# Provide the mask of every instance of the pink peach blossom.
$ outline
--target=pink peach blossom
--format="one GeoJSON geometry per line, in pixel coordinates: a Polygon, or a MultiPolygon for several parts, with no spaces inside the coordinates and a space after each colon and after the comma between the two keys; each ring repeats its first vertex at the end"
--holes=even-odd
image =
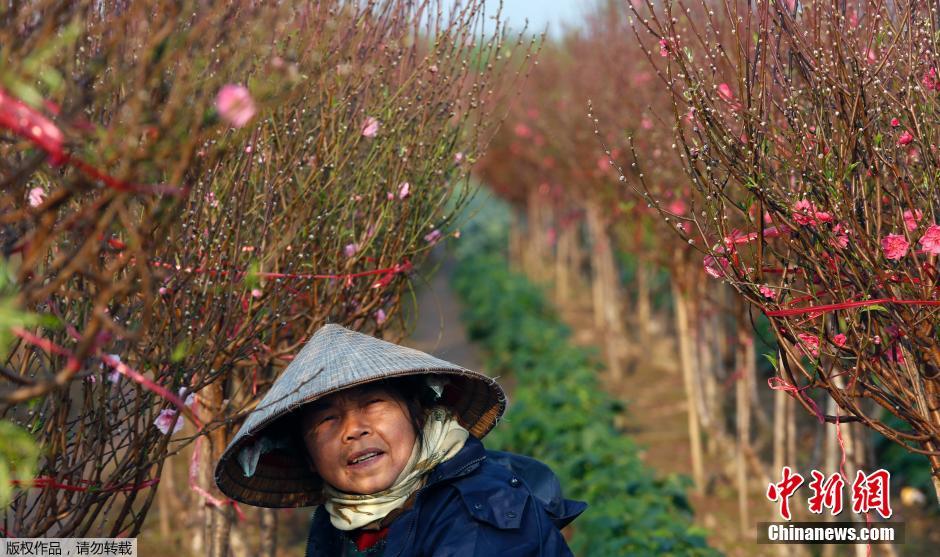
{"type": "Polygon", "coordinates": [[[526,124],[522,123],[518,123],[514,128],[514,132],[516,136],[523,138],[528,138],[532,136],[532,132],[530,128],[526,124]]]}
{"type": "Polygon", "coordinates": [[[675,199],[668,205],[667,210],[671,213],[678,215],[684,215],[688,209],[686,203],[681,199],[675,199]]]}
{"type": "Polygon", "coordinates": [[[927,228],[925,234],[917,241],[923,248],[925,252],[934,255],[940,254],[940,225],[932,224],[927,228]]]}
{"type": "Polygon", "coordinates": [[[930,68],[924,75],[922,78],[922,83],[926,90],[931,91],[940,89],[940,83],[937,79],[937,72],[935,68],[930,68]]]}
{"type": "Polygon", "coordinates": [[[892,118],[890,122],[891,126],[894,127],[898,127],[900,124],[900,122],[898,118],[892,118]]]}
{"type": "Polygon", "coordinates": [[[729,262],[727,258],[721,257],[717,259],[713,256],[709,255],[703,259],[703,266],[706,273],[714,278],[722,278],[723,276],[721,269],[727,268],[729,262]]]}
{"type": "Polygon", "coordinates": [[[720,83],[717,89],[720,97],[727,102],[734,102],[735,99],[734,94],[730,87],[727,83],[720,83]]]}
{"type": "Polygon", "coordinates": [[[263,294],[262,290],[255,288],[251,290],[251,296],[255,298],[260,298],[263,294]]]}
{"type": "Polygon", "coordinates": [[[815,220],[812,215],[815,211],[812,203],[806,199],[801,199],[792,206],[793,217],[794,221],[803,226],[815,224],[815,220]]]}
{"type": "Polygon", "coordinates": [[[841,333],[834,335],[832,340],[835,345],[839,347],[845,346],[846,342],[846,335],[841,333]]]}
{"type": "Polygon", "coordinates": [[[909,209],[903,212],[903,219],[906,227],[908,231],[913,231],[917,229],[918,223],[923,217],[923,212],[916,208],[913,212],[909,209]]]}
{"type": "Polygon", "coordinates": [[[221,118],[234,127],[240,128],[246,125],[256,113],[256,107],[248,89],[244,85],[238,84],[226,84],[219,91],[216,97],[215,104],[217,110],[221,118]]]}
{"type": "Polygon", "coordinates": [[[908,131],[906,130],[901,133],[898,139],[898,146],[902,146],[910,144],[914,140],[914,136],[908,131]]]}
{"type": "Polygon", "coordinates": [[[429,233],[424,236],[424,240],[429,243],[432,244],[436,243],[443,235],[438,229],[434,229],[429,233]]]}
{"type": "Polygon", "coordinates": [[[353,257],[358,250],[358,245],[354,243],[349,243],[344,248],[344,253],[346,257],[353,257]]]}
{"type": "Polygon", "coordinates": [[[670,43],[666,38],[662,38],[659,42],[660,50],[660,56],[664,57],[668,57],[671,51],[671,47],[670,43]]]}
{"type": "Polygon", "coordinates": [[[834,237],[830,241],[830,245],[843,249],[847,247],[848,243],[848,235],[843,224],[837,223],[832,230],[834,237]]]}
{"type": "MultiPolygon", "coordinates": [[[[107,374],[107,380],[112,383],[116,383],[120,381],[121,375],[119,371],[114,367],[112,367],[112,371],[107,374]]],[[[120,356],[115,354],[108,355],[116,361],[116,365],[121,363],[120,356]]],[[[103,367],[108,364],[102,364],[102,368],[103,367]]]]}
{"type": "Polygon", "coordinates": [[[805,346],[804,350],[808,350],[813,356],[818,356],[819,338],[814,335],[803,333],[797,335],[800,340],[805,346]]]}
{"type": "Polygon", "coordinates": [[[904,257],[907,253],[910,244],[909,243],[904,236],[896,234],[889,234],[881,240],[881,246],[887,259],[898,260],[904,257]]]}
{"type": "Polygon", "coordinates": [[[375,118],[370,116],[365,119],[361,127],[361,134],[366,137],[374,137],[377,133],[379,129],[380,125],[379,121],[375,118]]]}
{"type": "Polygon", "coordinates": [[[191,408],[195,401],[195,393],[190,393],[187,387],[183,386],[179,388],[178,393],[179,398],[184,400],[184,405],[191,408]]]}
{"type": "Polygon", "coordinates": [[[43,201],[45,197],[45,193],[43,187],[35,187],[30,189],[28,195],[28,201],[31,206],[35,207],[40,205],[43,201]]]}
{"type": "Polygon", "coordinates": [[[386,314],[383,309],[382,310],[381,308],[376,311],[374,315],[376,320],[376,323],[380,325],[384,323],[385,322],[387,318],[386,314]]]}
{"type": "Polygon", "coordinates": [[[761,285],[759,288],[760,293],[765,297],[769,299],[775,299],[776,295],[776,291],[770,287],[766,285],[761,285]]]}
{"type": "Polygon", "coordinates": [[[399,186],[398,195],[399,199],[403,200],[410,196],[410,184],[407,182],[402,182],[399,186]]]}
{"type": "Polygon", "coordinates": [[[169,433],[171,427],[173,428],[172,432],[175,433],[182,429],[184,420],[181,417],[177,418],[178,414],[177,410],[167,408],[162,410],[154,422],[154,425],[165,435],[169,433]]]}

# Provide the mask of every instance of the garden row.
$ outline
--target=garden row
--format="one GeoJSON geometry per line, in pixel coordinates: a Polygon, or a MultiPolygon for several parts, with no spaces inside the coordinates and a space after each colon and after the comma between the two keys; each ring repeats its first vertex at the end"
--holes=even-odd
{"type": "Polygon", "coordinates": [[[704,531],[690,524],[692,513],[683,491],[690,484],[686,477],[671,476],[660,479],[639,460],[637,444],[617,430],[613,420],[625,407],[605,393],[598,383],[600,365],[592,351],[574,345],[569,338],[570,330],[564,325],[539,288],[522,275],[511,271],[500,247],[505,244],[491,236],[482,242],[483,231],[476,231],[473,243],[464,244],[454,281],[455,288],[465,304],[464,319],[470,338],[485,347],[487,369],[495,376],[510,375],[515,385],[506,419],[487,439],[489,447],[530,455],[547,463],[558,474],[567,497],[587,501],[590,507],[576,522],[571,545],[575,553],[587,555],[714,555],[718,552],[706,546],[704,531]]]}

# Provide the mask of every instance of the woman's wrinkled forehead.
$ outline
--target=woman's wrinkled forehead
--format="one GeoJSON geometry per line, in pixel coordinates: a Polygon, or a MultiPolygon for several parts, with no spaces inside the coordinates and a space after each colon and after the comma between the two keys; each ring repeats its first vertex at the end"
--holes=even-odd
{"type": "Polygon", "coordinates": [[[375,382],[342,390],[326,396],[308,405],[301,410],[302,419],[316,414],[321,411],[350,402],[354,403],[369,396],[380,394],[391,397],[397,400],[400,398],[394,390],[379,382],[375,382]]]}

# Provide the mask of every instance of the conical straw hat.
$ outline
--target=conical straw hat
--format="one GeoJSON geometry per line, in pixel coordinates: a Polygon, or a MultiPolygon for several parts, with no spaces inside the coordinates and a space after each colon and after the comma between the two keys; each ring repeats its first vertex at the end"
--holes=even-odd
{"type": "Polygon", "coordinates": [[[333,324],[326,324],[317,331],[286,368],[244,423],[227,447],[216,466],[214,477],[219,489],[230,498],[251,505],[265,507],[299,507],[322,504],[322,480],[308,466],[296,421],[298,408],[337,391],[381,379],[417,375],[438,375],[448,378],[441,401],[453,410],[460,424],[478,438],[485,436],[505,411],[506,401],[504,392],[494,379],[414,349],[401,346],[333,324]],[[247,475],[238,457],[244,448],[250,449],[263,438],[280,440],[279,447],[262,453],[252,474],[247,475]]]}

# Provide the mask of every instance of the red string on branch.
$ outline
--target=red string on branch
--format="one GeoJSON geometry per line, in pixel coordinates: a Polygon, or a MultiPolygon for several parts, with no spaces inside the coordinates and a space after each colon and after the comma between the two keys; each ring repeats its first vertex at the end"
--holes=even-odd
{"type": "Polygon", "coordinates": [[[818,312],[822,313],[845,309],[882,304],[940,306],[940,300],[901,300],[893,298],[880,298],[870,300],[847,302],[778,310],[770,310],[762,308],[763,312],[769,317],[784,317],[812,312],[818,312]]]}
{"type": "MultiPolygon", "coordinates": [[[[345,274],[282,273],[266,272],[257,272],[255,276],[266,278],[305,279],[344,279],[348,280],[371,275],[382,275],[371,287],[380,288],[388,285],[396,274],[409,272],[413,269],[413,265],[408,258],[390,267],[345,274]]],[[[211,276],[235,274],[234,280],[241,280],[247,271],[237,270],[233,271],[183,267],[179,265],[162,262],[153,262],[154,265],[172,270],[201,274],[207,274],[211,276]]]]}
{"type": "MultiPolygon", "coordinates": [[[[86,162],[64,151],[65,137],[59,127],[39,111],[0,88],[0,127],[8,129],[15,134],[30,141],[49,155],[49,162],[54,166],[68,164],[76,168],[89,177],[117,191],[147,193],[168,193],[172,195],[182,195],[183,189],[165,185],[149,186],[136,185],[117,179],[86,162]]],[[[47,101],[46,105],[58,113],[58,107],[47,101]]]]}
{"type": "MultiPolygon", "coordinates": [[[[106,354],[100,354],[100,349],[95,349],[102,361],[110,366],[119,373],[128,377],[154,393],[177,406],[183,414],[187,415],[193,421],[197,428],[201,429],[202,425],[194,413],[189,411],[182,399],[162,386],[152,381],[114,357],[106,354]]],[[[43,349],[67,357],[68,365],[76,370],[80,368],[78,360],[69,350],[50,341],[39,337],[19,327],[10,328],[15,334],[29,343],[43,349]]],[[[78,333],[74,331],[73,336],[78,333]]]]}
{"type": "Polygon", "coordinates": [[[775,376],[768,379],[768,385],[773,390],[780,390],[788,393],[795,398],[805,399],[815,414],[820,423],[825,423],[825,416],[811,397],[802,397],[800,393],[804,390],[808,389],[810,385],[802,387],[797,387],[789,383],[783,379],[775,376]]]}
{"type": "Polygon", "coordinates": [[[80,492],[97,491],[106,492],[117,491],[126,492],[137,491],[155,485],[161,481],[159,477],[153,478],[137,484],[127,484],[118,486],[96,487],[93,482],[83,479],[73,480],[81,485],[75,485],[59,482],[54,478],[47,476],[42,476],[28,480],[11,480],[12,484],[25,488],[49,488],[80,492]]]}

